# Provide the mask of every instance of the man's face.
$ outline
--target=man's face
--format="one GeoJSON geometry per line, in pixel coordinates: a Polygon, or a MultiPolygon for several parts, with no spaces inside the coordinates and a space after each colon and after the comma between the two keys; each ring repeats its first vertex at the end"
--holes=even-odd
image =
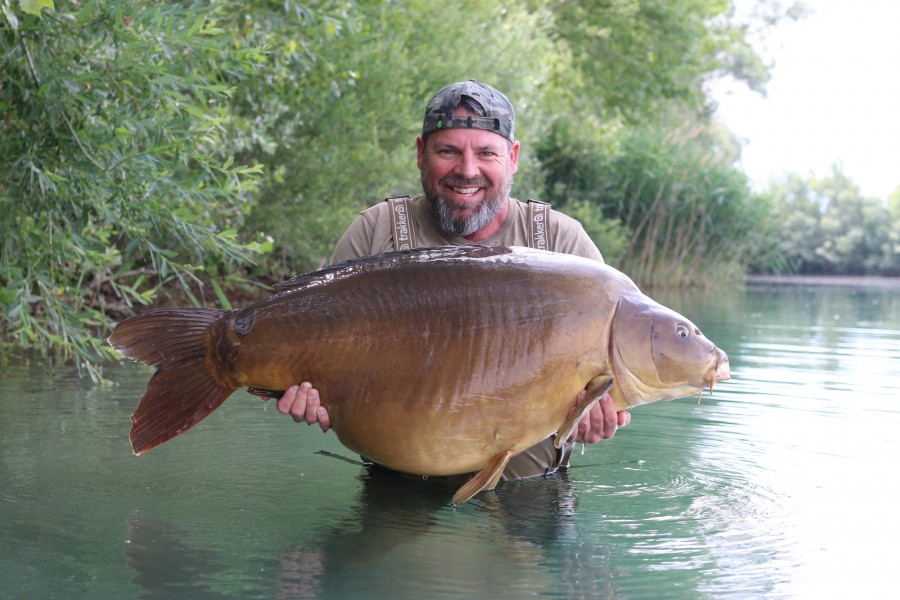
{"type": "Polygon", "coordinates": [[[417,158],[424,193],[436,215],[439,225],[446,233],[466,237],[482,229],[496,217],[507,201],[517,167],[519,142],[511,143],[501,136],[489,131],[474,129],[446,129],[430,133],[426,144],[421,138],[417,139],[417,158]]]}

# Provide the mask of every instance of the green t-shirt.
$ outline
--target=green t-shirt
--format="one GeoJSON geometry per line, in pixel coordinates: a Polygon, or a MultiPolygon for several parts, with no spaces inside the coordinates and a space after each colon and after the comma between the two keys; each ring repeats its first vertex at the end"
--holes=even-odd
{"type": "MultiPolygon", "coordinates": [[[[381,202],[358,214],[337,245],[332,257],[332,264],[343,261],[388,252],[395,250],[391,208],[389,202],[381,202]]],[[[548,250],[579,256],[603,262],[602,255],[578,221],[559,212],[551,209],[547,220],[548,250]]],[[[463,237],[448,236],[439,229],[424,196],[420,195],[410,199],[409,225],[413,229],[417,247],[434,247],[454,245],[473,245],[463,237]]],[[[527,203],[510,198],[509,212],[499,231],[492,237],[476,244],[492,246],[529,246],[531,222],[527,203]]]]}

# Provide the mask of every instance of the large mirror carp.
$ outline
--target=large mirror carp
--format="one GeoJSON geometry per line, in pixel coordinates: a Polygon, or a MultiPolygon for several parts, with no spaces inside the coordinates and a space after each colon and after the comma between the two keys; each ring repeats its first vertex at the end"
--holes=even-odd
{"type": "Polygon", "coordinates": [[[396,252],[339,264],[283,282],[271,297],[238,310],[162,308],[119,322],[108,342],[125,356],[157,368],[132,417],[131,444],[139,455],[194,427],[240,387],[279,391],[305,380],[317,387],[339,441],[349,449],[393,470],[420,475],[476,474],[452,497],[455,504],[496,485],[509,458],[556,433],[557,446],[570,436],[582,416],[609,390],[617,410],[693,394],[729,377],[728,358],[686,318],[646,297],[623,273],[593,260],[525,248],[466,246],[396,252]],[[583,403],[571,412],[581,391],[587,389],[583,403]]]}

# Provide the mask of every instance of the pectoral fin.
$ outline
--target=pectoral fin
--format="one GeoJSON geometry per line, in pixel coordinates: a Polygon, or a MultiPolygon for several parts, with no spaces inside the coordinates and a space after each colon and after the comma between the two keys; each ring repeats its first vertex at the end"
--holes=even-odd
{"type": "Polygon", "coordinates": [[[495,488],[512,454],[511,450],[505,452],[495,455],[486,466],[475,475],[455,493],[452,499],[452,504],[457,505],[468,500],[482,490],[490,490],[495,488]]]}
{"type": "Polygon", "coordinates": [[[577,428],[579,422],[609,390],[613,384],[613,378],[606,375],[601,375],[589,381],[586,387],[586,394],[581,402],[563,424],[558,431],[554,443],[557,448],[561,448],[577,428]]]}

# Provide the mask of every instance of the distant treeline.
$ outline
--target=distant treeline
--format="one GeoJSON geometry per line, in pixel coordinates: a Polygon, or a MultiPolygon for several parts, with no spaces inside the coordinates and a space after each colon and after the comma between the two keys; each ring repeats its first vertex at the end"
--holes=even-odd
{"type": "Polygon", "coordinates": [[[6,344],[57,350],[90,369],[113,354],[103,340],[113,321],[175,293],[175,301],[226,306],[252,285],[276,280],[326,264],[336,240],[358,211],[386,197],[420,190],[414,144],[427,100],[441,85],[467,78],[482,79],[507,93],[517,109],[517,136],[524,146],[514,196],[544,199],[580,219],[610,262],[644,284],[705,285],[739,278],[749,269],[895,270],[886,240],[896,246],[896,230],[882,231],[893,219],[882,215],[870,222],[842,211],[871,243],[864,248],[847,229],[832,225],[834,206],[850,206],[808,182],[755,195],[736,163],[741,149],[731,133],[716,122],[704,87],[714,78],[731,77],[761,91],[769,68],[754,50],[750,38],[799,11],[773,0],[759,2],[750,16],[736,18],[731,2],[718,0],[612,0],[605,2],[450,0],[437,9],[431,0],[279,2],[109,0],[0,2],[0,245],[0,335],[6,344]],[[875,260],[869,249],[878,246],[883,258],[875,260]]]}
{"type": "Polygon", "coordinates": [[[867,275],[900,276],[900,185],[887,200],[863,196],[860,188],[836,167],[825,177],[803,177],[792,175],[783,182],[773,184],[757,198],[765,206],[771,242],[768,252],[761,252],[748,264],[751,271],[761,273],[773,272],[830,275],[867,275]]]}

